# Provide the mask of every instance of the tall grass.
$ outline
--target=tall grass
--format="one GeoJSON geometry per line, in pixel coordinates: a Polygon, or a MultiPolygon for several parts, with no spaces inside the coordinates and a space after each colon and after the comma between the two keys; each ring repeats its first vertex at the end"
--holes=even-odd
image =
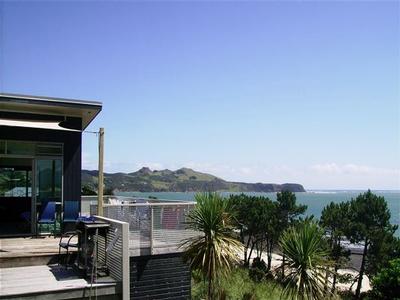
{"type": "MultiPolygon", "coordinates": [[[[221,299],[225,299],[240,300],[244,299],[259,300],[265,299],[274,300],[285,299],[280,297],[282,292],[282,288],[274,282],[270,281],[255,282],[249,277],[247,269],[238,267],[233,269],[228,277],[222,279],[218,282],[220,294],[224,295],[225,298],[222,295],[221,299]]],[[[193,272],[192,281],[192,299],[195,300],[206,299],[207,291],[207,284],[202,280],[202,276],[197,272],[193,272]]]]}

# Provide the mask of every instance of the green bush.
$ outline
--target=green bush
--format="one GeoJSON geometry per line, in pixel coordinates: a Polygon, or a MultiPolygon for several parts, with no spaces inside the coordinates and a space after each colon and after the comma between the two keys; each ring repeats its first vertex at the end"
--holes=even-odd
{"type": "Polygon", "coordinates": [[[375,299],[400,299],[400,257],[399,259],[395,259],[389,262],[389,266],[385,268],[381,269],[381,271],[373,278],[372,283],[373,289],[371,293],[375,299]]]}
{"type": "Polygon", "coordinates": [[[253,259],[253,262],[251,267],[249,270],[249,276],[253,281],[258,282],[259,282],[266,278],[267,272],[268,272],[266,264],[263,260],[258,257],[257,257],[253,259]]]}
{"type": "Polygon", "coordinates": [[[82,186],[81,195],[88,196],[97,195],[96,191],[91,187],[87,185],[84,185],[82,186]]]}

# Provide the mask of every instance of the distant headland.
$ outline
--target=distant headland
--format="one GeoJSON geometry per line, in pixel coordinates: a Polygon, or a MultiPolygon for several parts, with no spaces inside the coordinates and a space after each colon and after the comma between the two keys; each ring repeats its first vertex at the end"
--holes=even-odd
{"type": "MultiPolygon", "coordinates": [[[[305,192],[304,188],[301,184],[293,183],[276,184],[272,183],[255,183],[233,182],[227,181],[210,174],[203,173],[187,168],[183,168],[173,171],[167,169],[163,170],[152,170],[147,167],[144,167],[137,171],[130,173],[104,173],[105,189],[124,192],[132,191],[147,192],[191,192],[214,191],[245,192],[278,192],[282,191],[301,192],[305,192]]],[[[82,186],[94,190],[97,186],[97,171],[82,170],[82,186]]]]}

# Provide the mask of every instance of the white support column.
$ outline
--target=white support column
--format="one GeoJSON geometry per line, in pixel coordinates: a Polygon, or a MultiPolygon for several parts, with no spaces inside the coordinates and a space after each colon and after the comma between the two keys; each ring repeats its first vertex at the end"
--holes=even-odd
{"type": "Polygon", "coordinates": [[[122,226],[122,254],[123,252],[122,259],[122,272],[123,276],[122,289],[122,299],[125,300],[129,300],[130,298],[130,264],[129,243],[129,223],[124,223],[122,226]]]}
{"type": "MultiPolygon", "coordinates": [[[[116,250],[114,250],[120,252],[117,254],[118,258],[121,257],[120,264],[121,262],[121,266],[118,265],[113,267],[118,269],[121,268],[122,278],[122,300],[130,300],[130,261],[129,240],[130,236],[129,235],[129,223],[96,215],[95,218],[109,223],[114,227],[112,228],[118,228],[119,235],[118,240],[122,240],[122,251],[116,250]]],[[[111,249],[115,246],[111,245],[111,249]]],[[[110,244],[113,244],[112,240],[110,244]]],[[[106,249],[108,246],[106,244],[106,249]]],[[[116,260],[119,261],[119,259],[116,260]]]]}
{"type": "Polygon", "coordinates": [[[150,221],[150,255],[154,254],[153,253],[153,237],[154,223],[153,218],[154,220],[154,215],[153,206],[151,206],[150,221]]]}

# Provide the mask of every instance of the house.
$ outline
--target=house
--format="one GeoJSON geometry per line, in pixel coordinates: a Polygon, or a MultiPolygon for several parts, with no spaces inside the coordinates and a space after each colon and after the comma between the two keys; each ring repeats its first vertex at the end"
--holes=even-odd
{"type": "MultiPolygon", "coordinates": [[[[102,108],[102,103],[98,102],[7,94],[0,94],[0,236],[37,235],[49,229],[37,225],[38,214],[43,204],[50,200],[56,203],[56,209],[59,221],[67,208],[76,212],[80,212],[81,193],[82,133],[100,112],[102,108]]],[[[58,223],[58,230],[68,230],[68,226],[75,225],[58,223]]]]}
{"type": "Polygon", "coordinates": [[[102,235],[96,234],[90,241],[96,245],[96,255],[90,256],[94,261],[92,265],[106,266],[106,271],[101,275],[93,266],[89,277],[86,260],[79,259],[94,249],[83,243],[86,239],[81,230],[71,269],[58,264],[63,261],[68,261],[69,256],[59,252],[59,239],[49,238],[24,238],[27,236],[48,233],[49,227],[38,225],[38,218],[46,203],[55,203],[58,217],[57,231],[69,231],[76,226],[76,221],[68,223],[63,221],[67,211],[77,214],[82,211],[81,192],[82,133],[102,109],[102,104],[98,102],[4,94],[0,94],[0,279],[0,299],[90,299],[94,296],[103,299],[189,299],[191,292],[190,266],[182,260],[182,240],[199,234],[185,227],[185,217],[195,204],[191,202],[152,201],[121,197],[120,201],[106,201],[99,217],[97,204],[91,203],[89,209],[94,220],[107,224],[108,231],[102,235]]]}

